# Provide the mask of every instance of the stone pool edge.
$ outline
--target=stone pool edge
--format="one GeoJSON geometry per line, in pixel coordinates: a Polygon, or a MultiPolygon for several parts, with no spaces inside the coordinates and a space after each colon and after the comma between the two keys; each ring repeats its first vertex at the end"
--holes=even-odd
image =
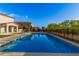
{"type": "MultiPolygon", "coordinates": [[[[24,55],[26,53],[24,52],[0,52],[0,56],[2,56],[9,55],[7,56],[11,55],[15,55],[14,54],[18,56],[19,55],[24,55]]],[[[31,32],[27,33],[25,33],[21,34],[15,38],[11,38],[11,36],[9,41],[5,41],[7,42],[4,44],[4,43],[1,45],[5,45],[9,43],[9,42],[14,41],[20,38],[24,38],[23,37],[31,34],[31,32]],[[11,39],[12,39],[12,40],[11,41],[11,39]]],[[[4,39],[5,39],[5,38],[4,37],[4,39]]]]}
{"type": "Polygon", "coordinates": [[[55,37],[60,39],[71,44],[76,45],[74,46],[79,47],[79,44],[68,40],[59,36],[46,32],[48,34],[55,37]]]}

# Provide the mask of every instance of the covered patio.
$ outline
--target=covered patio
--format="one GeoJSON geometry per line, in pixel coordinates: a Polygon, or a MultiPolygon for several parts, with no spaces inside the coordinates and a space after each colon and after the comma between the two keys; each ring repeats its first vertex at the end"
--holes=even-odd
{"type": "Polygon", "coordinates": [[[18,25],[13,23],[2,23],[4,24],[0,24],[0,33],[13,33],[18,32],[18,25]]]}

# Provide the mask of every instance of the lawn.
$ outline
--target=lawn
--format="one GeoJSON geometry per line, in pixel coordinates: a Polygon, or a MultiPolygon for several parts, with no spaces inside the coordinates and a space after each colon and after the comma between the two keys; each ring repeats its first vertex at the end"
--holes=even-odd
{"type": "Polygon", "coordinates": [[[0,38],[2,38],[10,36],[11,35],[0,35],[0,38]]]}
{"type": "Polygon", "coordinates": [[[14,33],[10,35],[0,35],[0,38],[2,38],[10,36],[16,34],[24,34],[22,33],[14,33]]]}
{"type": "Polygon", "coordinates": [[[22,33],[12,33],[15,34],[23,34],[25,32],[20,32],[22,33]]]}

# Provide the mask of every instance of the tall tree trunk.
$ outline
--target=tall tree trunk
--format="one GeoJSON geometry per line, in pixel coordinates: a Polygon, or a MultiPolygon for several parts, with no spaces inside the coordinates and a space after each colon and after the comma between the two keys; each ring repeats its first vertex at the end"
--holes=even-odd
{"type": "Polygon", "coordinates": [[[72,34],[72,41],[73,39],[73,35],[75,34],[72,34]]]}

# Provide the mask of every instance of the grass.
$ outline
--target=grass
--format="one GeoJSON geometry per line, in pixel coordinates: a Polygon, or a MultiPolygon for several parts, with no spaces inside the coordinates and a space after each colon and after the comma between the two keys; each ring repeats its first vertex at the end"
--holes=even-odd
{"type": "Polygon", "coordinates": [[[0,35],[0,38],[2,38],[10,36],[11,35],[0,35]]]}
{"type": "Polygon", "coordinates": [[[23,34],[25,32],[21,33],[23,32],[19,33],[14,33],[10,35],[0,35],[0,38],[2,38],[10,36],[16,34],[23,34]]]}
{"type": "Polygon", "coordinates": [[[12,33],[15,34],[24,34],[22,32],[20,33],[12,33]]]}

